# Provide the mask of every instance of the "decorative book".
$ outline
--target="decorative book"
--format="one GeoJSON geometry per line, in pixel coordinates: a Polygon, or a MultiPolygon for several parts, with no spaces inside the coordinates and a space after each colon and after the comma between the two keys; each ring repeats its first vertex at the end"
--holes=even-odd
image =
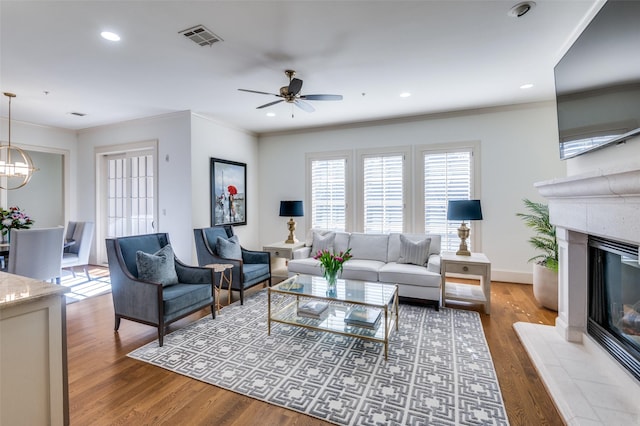
{"type": "Polygon", "coordinates": [[[361,327],[376,328],[380,320],[381,316],[381,311],[377,309],[366,308],[357,306],[359,307],[353,307],[347,314],[344,321],[348,325],[356,326],[361,327]]]}
{"type": "Polygon", "coordinates": [[[328,308],[328,304],[323,302],[317,301],[309,301],[298,307],[297,314],[300,316],[315,318],[319,318],[328,308]]]}

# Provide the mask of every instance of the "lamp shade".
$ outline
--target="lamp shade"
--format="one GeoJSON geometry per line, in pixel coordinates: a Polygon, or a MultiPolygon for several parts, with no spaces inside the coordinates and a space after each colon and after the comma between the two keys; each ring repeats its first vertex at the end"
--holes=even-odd
{"type": "Polygon", "coordinates": [[[448,202],[447,220],[482,220],[483,218],[481,209],[480,200],[456,200],[448,202]]]}
{"type": "Polygon", "coordinates": [[[299,217],[304,216],[303,203],[302,201],[280,201],[280,209],[279,216],[290,217],[299,217]]]}

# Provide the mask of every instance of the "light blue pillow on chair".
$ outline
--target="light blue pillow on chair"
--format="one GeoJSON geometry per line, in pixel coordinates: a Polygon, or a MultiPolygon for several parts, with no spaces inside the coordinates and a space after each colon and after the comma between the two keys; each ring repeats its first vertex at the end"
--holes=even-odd
{"type": "Polygon", "coordinates": [[[216,246],[216,250],[219,256],[225,259],[242,260],[242,252],[238,237],[235,235],[227,239],[221,237],[217,237],[216,246]]]}
{"type": "Polygon", "coordinates": [[[161,283],[163,286],[167,286],[178,283],[178,277],[175,268],[174,253],[169,243],[155,253],[151,254],[140,251],[136,251],[136,263],[138,271],[138,278],[142,280],[161,283]]]}

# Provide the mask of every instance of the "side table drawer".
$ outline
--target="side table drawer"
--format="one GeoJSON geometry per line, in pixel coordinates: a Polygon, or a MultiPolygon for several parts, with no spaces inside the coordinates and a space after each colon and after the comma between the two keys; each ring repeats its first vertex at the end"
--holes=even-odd
{"type": "Polygon", "coordinates": [[[455,273],[473,275],[482,275],[486,274],[487,268],[483,265],[472,265],[452,263],[447,262],[445,266],[443,273],[455,273]]]}
{"type": "Polygon", "coordinates": [[[292,257],[292,251],[291,249],[269,248],[264,248],[264,252],[265,251],[269,252],[272,256],[277,257],[279,257],[289,259],[292,257]]]}

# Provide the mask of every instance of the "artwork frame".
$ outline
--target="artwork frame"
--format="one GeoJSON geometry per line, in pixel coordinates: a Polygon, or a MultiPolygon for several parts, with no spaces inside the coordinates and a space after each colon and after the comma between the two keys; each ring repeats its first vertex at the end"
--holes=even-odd
{"type": "Polygon", "coordinates": [[[232,161],[215,158],[210,158],[210,179],[211,185],[210,189],[211,199],[211,226],[228,225],[246,225],[247,221],[246,212],[247,212],[246,167],[246,163],[232,161]]]}

